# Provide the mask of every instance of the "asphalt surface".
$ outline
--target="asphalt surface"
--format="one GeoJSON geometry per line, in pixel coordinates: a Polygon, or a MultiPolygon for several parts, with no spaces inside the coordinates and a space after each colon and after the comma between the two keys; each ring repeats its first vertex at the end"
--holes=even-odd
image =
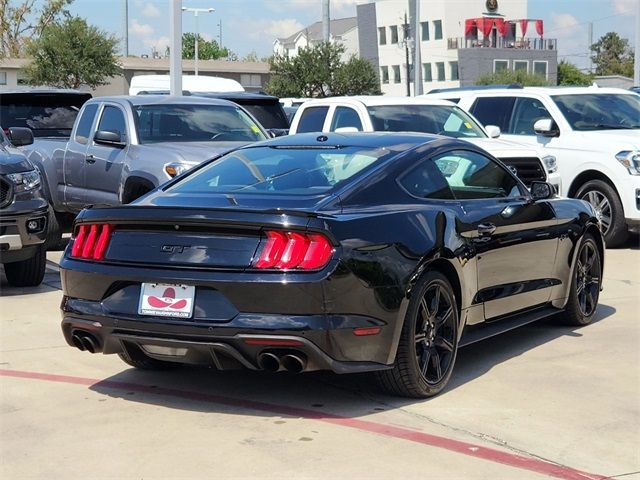
{"type": "Polygon", "coordinates": [[[604,282],[596,322],[584,328],[567,328],[552,320],[537,323],[461,349],[449,388],[435,399],[414,401],[386,396],[372,387],[367,376],[341,376],[325,373],[299,375],[228,372],[183,368],[162,372],[142,372],[130,368],[113,355],[92,355],[67,346],[60,331],[60,283],[56,265],[61,252],[50,252],[46,279],[39,288],[19,289],[9,287],[2,273],[0,283],[0,479],[43,478],[104,478],[135,479],[166,478],[351,478],[381,479],[414,478],[502,479],[556,478],[583,479],[605,478],[640,479],[640,242],[636,236],[625,249],[607,250],[604,282]]]}

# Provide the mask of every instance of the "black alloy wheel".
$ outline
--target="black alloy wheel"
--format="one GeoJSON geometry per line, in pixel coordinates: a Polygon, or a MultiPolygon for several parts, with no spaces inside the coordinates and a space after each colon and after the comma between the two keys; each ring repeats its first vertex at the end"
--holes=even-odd
{"type": "Polygon", "coordinates": [[[573,274],[571,289],[565,312],[561,317],[564,323],[577,326],[587,325],[591,322],[596,312],[602,280],[602,264],[600,251],[593,236],[586,234],[578,251],[573,274]]]}
{"type": "Polygon", "coordinates": [[[459,314],[454,292],[446,276],[436,271],[430,271],[425,274],[413,289],[412,297],[406,315],[393,369],[378,372],[377,377],[382,387],[391,394],[417,398],[426,398],[438,394],[446,385],[451,375],[457,354],[459,314]]]}

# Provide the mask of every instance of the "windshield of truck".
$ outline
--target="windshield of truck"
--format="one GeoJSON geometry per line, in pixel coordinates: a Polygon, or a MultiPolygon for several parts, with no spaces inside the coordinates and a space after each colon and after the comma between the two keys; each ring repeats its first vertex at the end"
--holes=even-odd
{"type": "Polygon", "coordinates": [[[240,108],[231,106],[213,105],[185,105],[181,104],[171,105],[164,104],[160,105],[142,105],[134,107],[134,111],[137,122],[138,137],[141,144],[164,142],[194,142],[203,141],[226,142],[232,141],[245,142],[261,141],[267,138],[261,127],[240,108]]]}
{"type": "Polygon", "coordinates": [[[616,94],[595,93],[587,94],[553,95],[552,98],[573,130],[583,131],[624,129],[640,129],[640,96],[632,94],[616,94]]]}
{"type": "Polygon", "coordinates": [[[26,127],[31,129],[36,137],[69,137],[78,113],[83,104],[91,98],[91,94],[57,93],[0,93],[0,122],[4,128],[15,127],[26,127]]]}
{"type": "Polygon", "coordinates": [[[410,132],[417,132],[437,134],[458,138],[487,138],[487,136],[474,119],[461,109],[455,106],[414,104],[416,105],[387,105],[371,106],[367,108],[375,131],[410,132]]]}

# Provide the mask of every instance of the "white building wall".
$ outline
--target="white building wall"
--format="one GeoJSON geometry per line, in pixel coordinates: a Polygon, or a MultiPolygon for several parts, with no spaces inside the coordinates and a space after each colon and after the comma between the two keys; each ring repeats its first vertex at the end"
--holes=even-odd
{"type": "MultiPolygon", "coordinates": [[[[340,37],[335,37],[331,36],[331,41],[334,43],[342,43],[345,47],[345,51],[341,57],[343,61],[347,61],[352,55],[359,56],[358,31],[357,26],[340,37]]],[[[297,55],[299,49],[314,45],[320,41],[309,41],[303,32],[296,40],[294,44],[287,44],[281,43],[278,38],[274,43],[273,53],[283,56],[288,55],[289,57],[293,57],[297,55]]]]}
{"type": "MultiPolygon", "coordinates": [[[[431,64],[432,81],[427,81],[423,71],[423,89],[426,93],[433,88],[459,87],[459,81],[452,78],[451,63],[458,61],[457,50],[447,48],[449,38],[464,37],[464,21],[469,18],[477,18],[487,13],[485,0],[420,0],[420,22],[427,22],[429,26],[429,40],[421,41],[421,55],[423,64],[431,64]],[[436,39],[436,21],[440,21],[442,26],[442,39],[436,39]],[[444,66],[444,80],[438,80],[438,63],[444,66]]],[[[389,82],[381,84],[382,92],[387,95],[406,95],[406,65],[403,35],[404,14],[408,12],[408,0],[379,0],[375,3],[378,28],[384,27],[386,34],[386,45],[380,45],[380,35],[378,31],[378,49],[381,80],[384,67],[389,70],[389,82]],[[396,26],[398,30],[398,44],[391,43],[391,26],[396,26]],[[395,66],[400,68],[400,81],[398,84],[393,72],[395,66]]],[[[497,13],[508,19],[516,19],[527,18],[527,0],[500,0],[497,13]]],[[[422,39],[421,28],[415,37],[422,39]]],[[[414,63],[412,57],[409,63],[414,63]]]]}

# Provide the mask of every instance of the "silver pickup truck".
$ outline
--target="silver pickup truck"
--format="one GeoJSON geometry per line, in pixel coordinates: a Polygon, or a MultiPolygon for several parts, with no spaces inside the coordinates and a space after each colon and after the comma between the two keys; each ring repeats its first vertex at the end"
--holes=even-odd
{"type": "Polygon", "coordinates": [[[85,103],[77,117],[68,141],[42,138],[26,151],[28,158],[41,170],[45,193],[55,212],[49,237],[50,245],[60,234],[59,224],[65,219],[65,214],[75,214],[88,204],[101,204],[116,205],[130,202],[201,162],[244,144],[265,139],[269,137],[261,125],[241,107],[229,101],[190,97],[150,96],[140,96],[95,98],[85,103]]]}

